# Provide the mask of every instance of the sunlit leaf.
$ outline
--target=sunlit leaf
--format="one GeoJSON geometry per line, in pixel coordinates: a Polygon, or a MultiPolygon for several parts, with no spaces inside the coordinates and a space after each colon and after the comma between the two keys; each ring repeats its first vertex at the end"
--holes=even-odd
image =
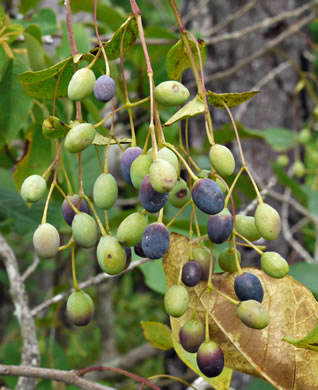
{"type": "Polygon", "coordinates": [[[165,294],[166,290],[166,281],[164,273],[162,267],[162,261],[160,260],[155,260],[157,261],[153,261],[145,263],[140,266],[140,268],[143,274],[145,283],[149,288],[156,292],[160,294],[165,294]]]}
{"type": "Polygon", "coordinates": [[[196,97],[185,105],[174,114],[169,120],[165,122],[164,126],[169,126],[178,121],[198,115],[204,113],[205,109],[205,105],[202,99],[198,96],[196,96],[196,97]]]}
{"type": "Polygon", "coordinates": [[[228,390],[230,386],[232,375],[233,370],[225,366],[222,372],[219,376],[213,378],[209,378],[204,375],[200,370],[197,364],[196,359],[196,354],[190,353],[184,350],[173,334],[172,337],[173,346],[177,354],[181,360],[197,374],[202,377],[216,390],[228,390]]]}
{"type": "Polygon", "coordinates": [[[284,337],[283,340],[296,346],[297,347],[307,349],[311,349],[318,352],[318,325],[316,325],[314,329],[306,336],[301,339],[298,340],[293,337],[287,336],[284,337]]]}
{"type": "MultiPolygon", "coordinates": [[[[268,327],[262,330],[248,328],[238,319],[236,306],[218,294],[213,292],[209,298],[204,292],[197,310],[197,316],[203,320],[207,306],[209,311],[210,334],[212,339],[220,345],[224,353],[226,366],[262,378],[279,389],[318,389],[318,356],[316,351],[296,348],[282,340],[285,336],[297,338],[304,338],[318,322],[318,304],[309,290],[289,276],[282,279],[275,279],[268,276],[258,269],[252,268],[245,268],[245,270],[254,274],[259,278],[264,288],[264,299],[262,303],[269,313],[270,317],[270,323],[268,327]]],[[[172,233],[169,250],[164,258],[164,267],[168,286],[176,283],[178,276],[182,258],[187,258],[189,253],[189,246],[187,237],[172,233]]],[[[174,336],[178,337],[180,328],[190,317],[201,292],[206,286],[201,281],[197,286],[188,290],[190,298],[188,311],[179,319],[171,318],[171,325],[174,336]]],[[[223,273],[214,275],[212,280],[214,287],[233,298],[237,299],[234,292],[234,281],[236,274],[223,273]]]]}
{"type": "MultiPolygon", "coordinates": [[[[96,133],[95,137],[92,143],[95,145],[104,146],[108,144],[108,143],[112,144],[116,144],[117,143],[115,139],[111,138],[109,141],[109,137],[102,136],[100,133],[96,133]]],[[[117,138],[118,142],[121,144],[130,144],[131,142],[131,138],[124,137],[122,138],[117,138]]]]}
{"type": "Polygon", "coordinates": [[[234,107],[247,101],[253,97],[261,91],[257,90],[255,91],[250,91],[239,93],[220,93],[222,94],[215,93],[211,91],[207,91],[207,95],[208,101],[212,106],[219,108],[225,109],[223,102],[226,103],[226,104],[229,108],[234,107]]]}
{"type": "MultiPolygon", "coordinates": [[[[169,78],[173,80],[179,80],[184,70],[190,67],[191,65],[190,61],[187,54],[184,44],[180,39],[175,45],[171,47],[167,55],[166,60],[166,67],[168,74],[169,78]]],[[[198,54],[196,46],[193,40],[189,40],[190,46],[195,58],[198,59],[198,54]]],[[[205,42],[202,40],[200,38],[198,42],[201,54],[205,46],[205,42]]]]}
{"type": "Polygon", "coordinates": [[[142,321],[141,324],[145,338],[156,348],[163,350],[168,350],[174,347],[173,346],[171,336],[171,331],[167,325],[157,322],[150,322],[142,321]]]}

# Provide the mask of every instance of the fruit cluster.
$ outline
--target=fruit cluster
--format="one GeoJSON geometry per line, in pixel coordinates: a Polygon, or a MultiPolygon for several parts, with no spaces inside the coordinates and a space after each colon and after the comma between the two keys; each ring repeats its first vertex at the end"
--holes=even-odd
{"type": "MultiPolygon", "coordinates": [[[[169,287],[164,298],[165,309],[170,316],[179,318],[188,311],[189,290],[202,282],[208,293],[220,293],[212,286],[213,260],[212,250],[215,244],[228,243],[228,247],[222,251],[218,259],[220,267],[226,272],[237,273],[233,287],[239,302],[227,297],[237,308],[238,317],[248,327],[262,329],[268,325],[270,317],[262,305],[264,293],[260,280],[251,273],[242,271],[237,239],[242,240],[243,244],[253,248],[261,255],[261,266],[264,272],[274,278],[283,278],[288,272],[288,263],[276,252],[265,252],[254,242],[262,237],[266,240],[273,240],[278,237],[281,227],[279,213],[268,204],[264,203],[242,155],[242,167],[229,187],[226,180],[235,173],[236,162],[232,153],[226,146],[214,142],[213,130],[207,113],[207,132],[210,142],[209,156],[211,167],[210,171],[200,169],[191,157],[189,147],[185,150],[180,140],[180,146],[166,143],[159,115],[159,108],[167,106],[181,106],[191,97],[188,89],[178,81],[168,80],[151,89],[150,99],[151,117],[148,136],[143,147],[137,146],[133,136],[131,146],[123,151],[120,162],[122,176],[126,183],[139,191],[140,210],[133,212],[120,222],[116,236],[111,234],[108,212],[115,204],[118,197],[117,181],[108,169],[110,143],[112,139],[121,145],[114,135],[112,126],[105,149],[105,163],[100,174],[95,180],[91,198],[84,193],[80,168],[79,171],[79,194],[73,193],[66,171],[61,163],[68,190],[67,195],[58,183],[57,168],[61,158],[62,146],[70,153],[80,153],[93,144],[97,134],[96,129],[99,125],[85,122],[81,119],[65,125],[52,115],[43,122],[43,135],[47,138],[61,139],[56,159],[42,176],[33,175],[25,179],[21,189],[21,195],[26,202],[34,203],[43,197],[47,191],[46,177],[55,163],[55,174],[49,189],[41,223],[34,233],[33,238],[34,249],[39,256],[46,259],[55,257],[59,251],[72,248],[72,268],[75,291],[68,297],[66,309],[70,321],[79,327],[89,323],[95,313],[92,299],[78,287],[75,262],[75,245],[85,248],[96,247],[96,256],[101,270],[110,275],[117,275],[129,267],[133,249],[138,256],[154,259],[161,259],[168,250],[170,242],[169,227],[185,207],[192,206],[192,216],[190,222],[190,259],[182,259],[178,283],[169,287]],[[245,170],[254,186],[259,203],[254,216],[236,215],[232,194],[238,179],[245,170]],[[62,211],[66,223],[71,226],[72,235],[68,244],[61,246],[59,231],[46,220],[50,199],[55,188],[64,196],[62,211]],[[200,236],[196,214],[197,208],[208,215],[207,236],[200,236]],[[168,224],[164,224],[164,208],[167,202],[180,210],[168,224]],[[198,245],[194,245],[192,226],[193,219],[196,223],[198,245]],[[96,209],[105,210],[105,225],[100,219],[96,209]],[[148,216],[159,212],[156,222],[149,223],[148,216]],[[187,171],[187,180],[180,176],[181,167],[187,171]],[[204,240],[210,240],[210,251],[203,244],[204,240]],[[152,146],[148,148],[151,139],[152,146]]],[[[197,354],[197,362],[202,373],[209,377],[217,376],[223,371],[224,357],[220,346],[210,340],[208,320],[204,325],[194,311],[190,320],[184,323],[179,334],[180,343],[186,351],[197,354]]],[[[68,98],[78,103],[93,93],[100,102],[108,102],[115,96],[116,86],[110,75],[103,75],[96,79],[93,69],[94,61],[90,65],[75,72],[68,85],[68,98]]]]}

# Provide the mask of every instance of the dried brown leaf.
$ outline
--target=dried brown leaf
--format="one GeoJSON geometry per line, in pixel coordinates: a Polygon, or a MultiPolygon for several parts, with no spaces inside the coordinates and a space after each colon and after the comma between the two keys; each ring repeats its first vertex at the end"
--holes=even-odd
{"type": "MultiPolygon", "coordinates": [[[[286,335],[298,338],[306,336],[317,323],[318,315],[318,304],[309,290],[289,276],[282,279],[275,279],[268,276],[258,269],[252,268],[246,268],[251,272],[259,277],[264,288],[264,297],[263,304],[270,314],[270,323],[268,327],[262,330],[248,328],[238,319],[236,306],[215,292],[208,298],[205,292],[201,299],[201,303],[198,307],[198,316],[203,319],[206,308],[209,303],[211,338],[220,344],[225,356],[225,365],[236,370],[261,377],[266,380],[278,389],[287,390],[318,390],[318,355],[316,351],[296,348],[282,340],[286,335]]],[[[168,286],[176,283],[182,259],[187,260],[189,256],[188,239],[184,236],[172,233],[169,250],[165,256],[163,264],[168,286]]],[[[178,319],[171,318],[171,324],[174,336],[178,338],[179,330],[183,323],[190,318],[195,304],[205,284],[201,281],[196,287],[188,289],[190,297],[189,308],[186,314],[178,319]]],[[[223,273],[213,275],[213,286],[230,296],[236,298],[233,286],[236,274],[223,273]]]]}

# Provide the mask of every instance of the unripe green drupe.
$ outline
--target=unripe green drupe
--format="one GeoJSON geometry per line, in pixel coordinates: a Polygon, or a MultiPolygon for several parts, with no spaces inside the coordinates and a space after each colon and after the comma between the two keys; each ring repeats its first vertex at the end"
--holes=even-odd
{"type": "Polygon", "coordinates": [[[266,203],[262,203],[257,206],[254,217],[255,217],[255,224],[257,229],[263,238],[267,240],[275,240],[279,236],[281,229],[281,222],[280,217],[277,211],[272,207],[266,203]]]}
{"type": "Polygon", "coordinates": [[[118,195],[118,188],[117,183],[114,177],[109,173],[103,173],[99,175],[94,184],[93,191],[93,196],[94,204],[98,207],[102,209],[107,210],[111,208],[115,203],[117,199],[118,195]]]}
{"type": "Polygon", "coordinates": [[[40,257],[45,258],[51,258],[55,257],[58,251],[60,244],[60,237],[58,232],[56,228],[52,225],[48,223],[45,223],[38,226],[38,227],[34,233],[33,238],[33,245],[36,252],[40,257]]]}
{"type": "Polygon", "coordinates": [[[93,92],[96,79],[94,72],[90,69],[86,68],[82,68],[75,72],[72,77],[69,83],[68,88],[68,96],[70,100],[77,101],[81,101],[87,97],[93,92]]]}
{"type": "Polygon", "coordinates": [[[166,312],[171,316],[177,318],[182,316],[186,312],[188,305],[189,299],[189,295],[187,289],[182,285],[173,285],[168,288],[164,298],[164,304],[166,312]]]}
{"type": "Polygon", "coordinates": [[[95,136],[96,131],[93,125],[89,123],[81,123],[76,125],[68,132],[66,136],[64,145],[67,150],[72,153],[76,153],[80,152],[85,149],[92,144],[95,136]]]}
{"type": "Polygon", "coordinates": [[[288,274],[289,270],[289,266],[286,260],[278,253],[269,251],[270,252],[265,252],[261,257],[261,266],[264,272],[268,275],[274,278],[282,278],[288,274]]]}
{"type": "Polygon", "coordinates": [[[188,99],[190,95],[189,90],[185,86],[180,83],[176,81],[165,81],[156,86],[154,92],[156,101],[161,104],[169,106],[177,106],[185,103],[188,99]]]}
{"type": "Polygon", "coordinates": [[[223,145],[219,144],[216,144],[210,147],[209,155],[210,161],[213,167],[222,177],[224,176],[228,176],[232,175],[235,169],[235,161],[232,152],[228,148],[223,145]]]}
{"type": "Polygon", "coordinates": [[[46,182],[42,176],[38,175],[32,175],[28,177],[24,180],[24,181],[21,188],[21,195],[24,200],[24,201],[33,203],[41,199],[44,195],[46,191],[47,186],[46,182]]]}
{"type": "Polygon", "coordinates": [[[94,219],[88,214],[84,212],[75,215],[72,224],[72,232],[76,243],[85,248],[89,248],[94,246],[98,239],[98,234],[97,225],[94,219]]]}
{"type": "Polygon", "coordinates": [[[68,317],[71,322],[75,325],[80,326],[84,326],[88,324],[91,320],[94,314],[94,305],[92,300],[90,296],[81,290],[79,291],[75,291],[70,295],[68,299],[66,308],[68,317]]]}

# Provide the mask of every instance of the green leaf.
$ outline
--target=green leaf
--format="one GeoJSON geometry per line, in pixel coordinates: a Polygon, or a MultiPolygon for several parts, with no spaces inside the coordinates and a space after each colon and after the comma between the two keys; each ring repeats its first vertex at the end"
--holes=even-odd
{"type": "Polygon", "coordinates": [[[25,42],[26,47],[28,51],[28,55],[31,68],[36,71],[37,70],[43,69],[45,66],[45,62],[44,58],[45,54],[44,50],[42,46],[36,38],[25,30],[24,34],[25,42]]]}
{"type": "Polygon", "coordinates": [[[199,368],[196,361],[196,354],[190,353],[183,349],[180,343],[178,343],[174,335],[172,333],[172,338],[173,346],[176,352],[180,359],[198,375],[205,379],[215,390],[228,390],[230,386],[232,375],[233,370],[229,368],[225,367],[220,375],[214,378],[209,378],[204,375],[199,368]]]}
{"type": "Polygon", "coordinates": [[[318,286],[317,282],[318,268],[318,264],[311,264],[303,262],[301,262],[294,264],[290,265],[290,269],[289,274],[291,276],[296,280],[311,290],[311,291],[317,300],[318,300],[318,286]]]}
{"type": "Polygon", "coordinates": [[[275,163],[273,166],[274,171],[277,176],[279,182],[283,185],[291,189],[292,193],[301,204],[306,205],[308,201],[308,197],[305,190],[304,190],[302,185],[299,184],[299,182],[288,176],[285,170],[275,163]]]}
{"type": "Polygon", "coordinates": [[[211,91],[207,91],[207,95],[208,101],[211,105],[218,108],[225,109],[223,102],[227,103],[226,104],[229,108],[234,107],[247,101],[253,97],[261,91],[258,90],[254,90],[256,91],[250,91],[239,93],[223,93],[221,94],[215,93],[211,91]]]}
{"type": "Polygon", "coordinates": [[[35,24],[30,24],[24,29],[24,33],[26,33],[26,32],[34,37],[38,42],[41,46],[42,48],[42,34],[41,30],[39,26],[35,24]]]}
{"type": "Polygon", "coordinates": [[[275,390],[275,387],[274,387],[268,383],[258,378],[253,378],[249,383],[246,389],[247,390],[275,390]]]}
{"type": "Polygon", "coordinates": [[[42,32],[43,35],[52,35],[57,33],[57,21],[56,14],[53,9],[47,8],[42,8],[35,14],[34,15],[32,19],[32,23],[37,24],[40,28],[42,32]]]}
{"type": "MultiPolygon", "coordinates": [[[[104,44],[104,46],[107,56],[108,60],[112,60],[116,59],[120,57],[120,46],[123,33],[124,33],[123,48],[123,55],[128,51],[130,47],[134,45],[138,35],[138,28],[136,20],[132,15],[120,27],[113,35],[111,39],[104,44]]],[[[98,48],[99,47],[95,47],[91,52],[95,53],[98,48]]]]}
{"type": "MultiPolygon", "coordinates": [[[[95,137],[92,143],[95,145],[104,146],[108,144],[108,143],[113,144],[117,144],[116,140],[113,139],[109,140],[109,137],[102,136],[100,133],[96,133],[95,137]]],[[[125,138],[117,138],[118,142],[119,142],[122,144],[130,144],[131,142],[131,138],[123,137],[125,138]]]]}
{"type": "Polygon", "coordinates": [[[279,152],[288,150],[295,147],[297,143],[293,133],[290,129],[278,128],[266,128],[261,130],[245,130],[251,135],[258,135],[262,137],[275,151],[279,152]]]}
{"type": "Polygon", "coordinates": [[[25,14],[30,10],[36,8],[37,6],[40,2],[40,0],[21,0],[20,3],[19,11],[23,14],[25,14]]]}
{"type": "Polygon", "coordinates": [[[18,24],[10,23],[12,24],[7,25],[4,30],[3,35],[7,34],[11,34],[10,35],[6,37],[6,41],[8,44],[14,42],[19,36],[23,34],[23,31],[24,29],[22,25],[18,24]]]}
{"type": "MultiPolygon", "coordinates": [[[[90,48],[90,36],[88,31],[82,24],[78,24],[74,23],[72,26],[75,40],[77,47],[79,53],[87,53],[90,48]]],[[[57,58],[61,59],[65,58],[69,56],[71,52],[71,48],[69,40],[69,36],[66,22],[62,21],[61,25],[63,34],[60,46],[56,48],[56,52],[57,58]]]]}
{"type": "MultiPolygon", "coordinates": [[[[166,60],[166,67],[169,78],[175,80],[179,80],[184,70],[190,67],[191,65],[190,61],[188,57],[187,52],[181,39],[175,45],[171,47],[167,55],[166,60]]],[[[190,46],[195,58],[198,59],[198,55],[196,46],[193,40],[189,40],[190,46]]],[[[199,38],[198,42],[201,54],[205,46],[205,42],[199,38]]]]}
{"type": "Polygon", "coordinates": [[[164,126],[169,126],[178,121],[198,115],[204,113],[205,107],[205,105],[201,98],[197,95],[194,99],[189,102],[180,109],[166,122],[165,122],[164,126]]]}
{"type": "Polygon", "coordinates": [[[39,174],[41,175],[50,164],[53,159],[52,147],[51,141],[46,140],[42,135],[41,125],[32,123],[29,128],[26,135],[27,149],[26,153],[23,157],[18,163],[15,170],[14,175],[14,180],[19,191],[25,178],[33,174],[39,174]]]}
{"type": "Polygon", "coordinates": [[[168,350],[174,347],[173,346],[171,336],[171,331],[167,325],[157,322],[149,322],[141,321],[141,324],[145,338],[156,348],[163,350],[168,350]]]}
{"type": "Polygon", "coordinates": [[[8,66],[9,59],[5,51],[1,45],[0,48],[0,83],[6,70],[7,64],[8,66]]]}
{"type": "Polygon", "coordinates": [[[144,276],[145,282],[146,285],[154,291],[156,292],[164,295],[166,291],[166,279],[163,271],[162,264],[162,260],[155,260],[157,261],[152,261],[141,265],[140,268],[144,276]]]}
{"type": "Polygon", "coordinates": [[[16,58],[8,63],[8,64],[0,85],[0,132],[4,133],[8,143],[14,140],[22,127],[24,126],[30,111],[33,104],[33,99],[26,94],[18,80],[18,75],[22,72],[26,70],[26,65],[19,59],[16,58]]]}
{"type": "Polygon", "coordinates": [[[6,15],[3,7],[2,6],[1,4],[0,6],[0,28],[2,27],[5,21],[6,15]]]}
{"type": "Polygon", "coordinates": [[[294,345],[299,348],[310,349],[314,350],[318,352],[318,323],[313,330],[306,336],[301,339],[298,340],[293,337],[287,336],[283,338],[283,340],[289,343],[294,345]]]}

